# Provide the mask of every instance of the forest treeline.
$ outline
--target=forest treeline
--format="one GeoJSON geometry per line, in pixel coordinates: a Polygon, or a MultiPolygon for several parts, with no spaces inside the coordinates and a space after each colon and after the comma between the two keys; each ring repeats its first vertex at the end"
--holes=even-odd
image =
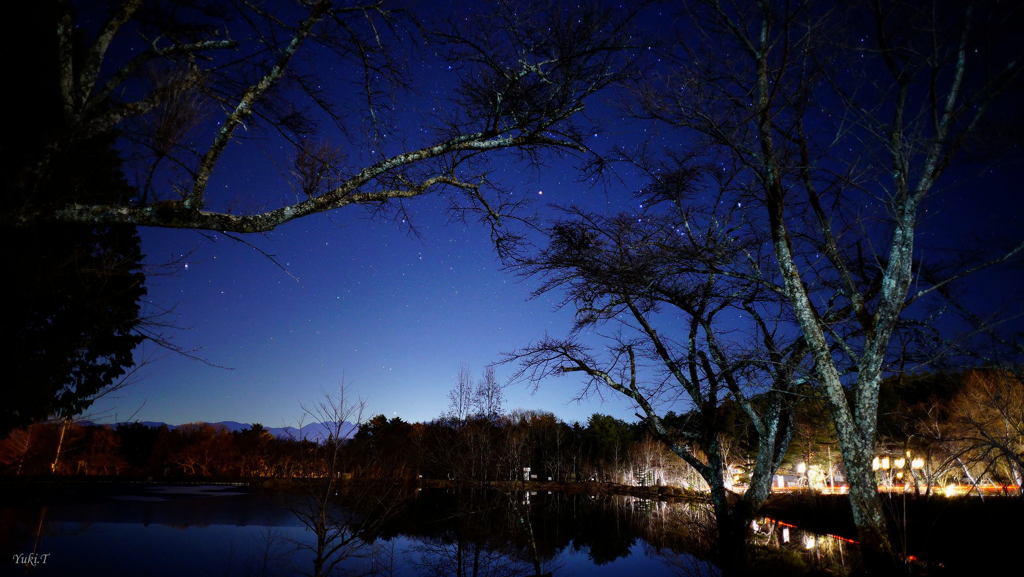
{"type": "MultiPolygon", "coordinates": [[[[669,485],[689,489],[706,489],[703,479],[681,459],[649,435],[643,425],[596,413],[584,423],[567,423],[546,411],[519,410],[504,412],[449,414],[422,424],[379,415],[364,421],[350,438],[331,437],[323,443],[299,439],[276,438],[260,423],[235,432],[207,423],[155,427],[136,422],[113,426],[62,422],[42,423],[19,429],[0,442],[0,473],[7,475],[62,475],[222,479],[323,477],[331,474],[357,478],[436,479],[479,481],[539,480],[561,482],[592,481],[631,485],[669,485]]],[[[880,403],[881,457],[890,457],[889,465],[879,473],[881,483],[913,483],[922,493],[948,484],[1001,485],[1020,491],[1024,440],[1024,387],[1015,373],[976,370],[963,373],[941,373],[893,378],[886,381],[880,403]]],[[[783,467],[778,471],[791,485],[819,487],[842,482],[842,466],[830,421],[817,400],[810,396],[793,416],[797,430],[783,467]]],[[[737,414],[736,427],[721,438],[729,459],[730,484],[743,484],[755,453],[752,437],[737,414]]],[[[667,413],[665,423],[680,430],[691,428],[697,415],[667,413]]]]}
{"type": "Polygon", "coordinates": [[[115,425],[41,423],[16,431],[0,443],[0,466],[6,475],[102,475],[165,478],[275,478],[324,477],[332,472],[357,477],[409,479],[416,478],[483,480],[512,480],[531,475],[539,479],[565,481],[580,479],[635,483],[664,481],[669,474],[675,482],[687,482],[684,463],[645,435],[640,426],[607,415],[593,414],[585,424],[568,424],[546,411],[517,410],[506,414],[458,418],[447,416],[425,423],[409,423],[399,417],[376,416],[363,422],[351,438],[339,440],[330,436],[322,444],[308,439],[276,438],[260,423],[236,432],[210,423],[194,423],[174,427],[149,425],[137,422],[115,425]],[[341,458],[332,463],[335,447],[341,458]]]}

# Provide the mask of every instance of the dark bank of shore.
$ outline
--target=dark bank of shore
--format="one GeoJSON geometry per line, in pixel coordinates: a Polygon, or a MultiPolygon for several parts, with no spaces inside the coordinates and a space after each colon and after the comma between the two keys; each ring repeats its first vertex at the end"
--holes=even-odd
{"type": "MultiPolygon", "coordinates": [[[[195,485],[231,487],[244,491],[267,490],[291,491],[307,487],[312,480],[284,478],[232,479],[150,479],[107,477],[47,477],[0,477],[0,501],[15,499],[21,501],[34,495],[54,496],[140,489],[154,485],[195,485]]],[[[902,527],[904,518],[934,517],[931,522],[943,524],[970,522],[974,519],[999,526],[1003,518],[1013,519],[1016,527],[1024,516],[1024,499],[1016,497],[926,497],[895,493],[882,495],[892,519],[902,527]]],[[[670,501],[708,501],[707,493],[668,486],[633,486],[599,482],[501,481],[480,482],[430,479],[372,479],[365,481],[425,488],[452,488],[485,487],[507,491],[524,490],[593,495],[623,495],[670,501]]],[[[826,495],[810,492],[774,494],[763,508],[763,515],[797,524],[808,529],[853,537],[854,528],[847,497],[842,495],[826,495]]],[[[342,484],[364,482],[359,480],[343,480],[342,484]]]]}
{"type": "MultiPolygon", "coordinates": [[[[304,489],[320,480],[281,478],[237,479],[147,479],[112,477],[46,477],[0,477],[0,501],[24,503],[35,499],[143,491],[150,487],[167,485],[221,487],[225,490],[242,491],[292,491],[304,489]]],[[[916,496],[912,494],[888,494],[882,496],[894,527],[914,532],[927,532],[929,527],[936,530],[977,523],[985,527],[984,534],[997,529],[1018,530],[1024,515],[1024,499],[1017,497],[988,496],[983,498],[966,496],[953,498],[916,496]]],[[[590,495],[622,495],[669,501],[709,501],[707,493],[668,486],[633,486],[599,482],[507,481],[481,482],[435,479],[358,479],[339,481],[340,485],[370,483],[425,488],[488,488],[505,491],[545,491],[590,495]]],[[[810,492],[774,494],[761,511],[764,516],[788,522],[809,530],[854,538],[855,531],[847,497],[843,495],[826,495],[810,492]]]]}

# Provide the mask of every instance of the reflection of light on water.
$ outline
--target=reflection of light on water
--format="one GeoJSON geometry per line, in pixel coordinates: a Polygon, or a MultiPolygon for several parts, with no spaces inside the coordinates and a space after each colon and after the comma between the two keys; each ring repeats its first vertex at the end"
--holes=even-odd
{"type": "Polygon", "coordinates": [[[856,554],[856,541],[842,536],[824,533],[817,533],[806,531],[795,525],[764,516],[750,526],[754,531],[754,544],[771,549],[786,550],[799,555],[811,566],[838,574],[847,574],[850,552],[856,554]]]}

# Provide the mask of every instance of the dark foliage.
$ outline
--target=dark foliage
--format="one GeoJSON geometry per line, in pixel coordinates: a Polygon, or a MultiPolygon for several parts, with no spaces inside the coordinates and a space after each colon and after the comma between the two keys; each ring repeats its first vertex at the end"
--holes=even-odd
{"type": "MultiPolygon", "coordinates": [[[[5,400],[0,409],[0,433],[53,416],[69,416],[81,412],[133,364],[132,351],[142,338],[134,331],[139,322],[139,301],[145,292],[139,239],[133,227],[36,222],[30,225],[3,228],[2,243],[8,275],[5,332],[14,342],[3,349],[2,361],[7,372],[5,400]]],[[[56,147],[50,145],[65,129],[57,94],[56,47],[41,41],[13,61],[12,76],[19,79],[19,89],[7,92],[10,114],[0,150],[5,197],[0,210],[7,216],[53,208],[67,202],[127,200],[131,192],[123,177],[112,134],[97,135],[68,146],[56,147]]],[[[34,18],[10,22],[21,28],[18,39],[44,19],[38,12],[34,18]]],[[[41,24],[36,39],[54,37],[41,24]]]]}

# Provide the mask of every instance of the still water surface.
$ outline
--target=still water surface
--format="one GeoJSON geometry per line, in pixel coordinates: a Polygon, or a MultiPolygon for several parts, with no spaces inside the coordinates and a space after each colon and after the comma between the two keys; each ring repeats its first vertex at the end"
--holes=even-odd
{"type": "MultiPolygon", "coordinates": [[[[203,575],[230,577],[312,575],[334,568],[338,574],[413,576],[609,576],[644,575],[649,577],[718,575],[718,569],[707,560],[708,516],[706,505],[658,502],[631,497],[429,490],[362,495],[354,506],[321,508],[315,499],[295,493],[251,492],[225,486],[141,487],[36,503],[0,505],[0,545],[5,556],[0,574],[49,576],[132,575],[166,576],[203,575]],[[327,523],[316,524],[322,512],[327,523]]],[[[803,554],[810,564],[842,565],[849,554],[843,542],[764,522],[757,525],[757,541],[780,550],[803,554]]]]}

